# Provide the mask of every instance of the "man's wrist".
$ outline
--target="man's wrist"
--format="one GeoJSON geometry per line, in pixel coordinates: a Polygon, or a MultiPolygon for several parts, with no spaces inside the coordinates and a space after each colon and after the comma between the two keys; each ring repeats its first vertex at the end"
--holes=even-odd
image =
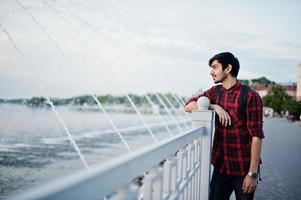
{"type": "Polygon", "coordinates": [[[257,172],[253,172],[249,171],[247,175],[248,176],[252,178],[253,179],[257,179],[258,175],[257,172]]]}
{"type": "Polygon", "coordinates": [[[210,104],[209,109],[211,110],[215,110],[216,107],[215,104],[210,104]]]}

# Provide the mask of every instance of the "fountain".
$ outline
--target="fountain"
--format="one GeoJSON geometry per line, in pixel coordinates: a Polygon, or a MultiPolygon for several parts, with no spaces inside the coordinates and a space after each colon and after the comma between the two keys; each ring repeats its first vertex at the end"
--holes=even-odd
{"type": "Polygon", "coordinates": [[[0,21],[0,29],[1,27],[3,33],[7,36],[10,42],[13,46],[22,60],[26,63],[25,67],[27,68],[32,77],[32,78],[36,83],[44,97],[46,98],[48,103],[51,107],[51,108],[58,120],[62,126],[70,141],[72,145],[76,151],[84,165],[86,169],[89,169],[89,167],[85,159],[78,146],[73,138],[73,137],[69,130],[66,126],[64,121],[59,113],[56,109],[52,102],[46,93],[44,88],[41,82],[37,76],[35,75],[29,62],[26,58],[25,56],[17,45],[16,43],[9,33],[3,26],[0,21]]]}
{"type": "Polygon", "coordinates": [[[156,111],[155,104],[154,104],[149,96],[150,95],[145,95],[146,98],[151,105],[155,114],[157,114],[164,126],[170,135],[171,136],[173,136],[173,134],[166,123],[162,117],[162,116],[159,111],[156,111]]]}
{"type": "Polygon", "coordinates": [[[180,132],[180,133],[184,133],[183,129],[181,128],[179,124],[174,117],[166,105],[160,97],[158,93],[155,93],[156,98],[157,98],[162,105],[163,105],[165,110],[168,114],[172,120],[173,120],[180,132]]]}
{"type": "MultiPolygon", "coordinates": [[[[40,30],[44,32],[47,36],[49,40],[56,48],[60,53],[63,58],[68,62],[70,66],[73,66],[72,69],[79,69],[71,64],[71,62],[67,57],[62,49],[59,45],[46,30],[39,22],[34,16],[33,14],[29,12],[27,8],[18,0],[16,0],[17,4],[21,7],[34,22],[40,30]]],[[[131,152],[131,150],[129,146],[115,124],[106,111],[102,105],[94,94],[90,94],[93,98],[97,104],[97,105],[105,115],[111,124],[112,126],[119,136],[121,140],[126,147],[129,152],[131,152]]],[[[79,77],[79,81],[80,79],[84,85],[87,85],[86,81],[81,78],[83,77],[79,77]]],[[[82,39],[83,39],[79,32],[75,31],[76,34],[79,34],[82,39]]],[[[80,74],[80,72],[79,70],[74,73],[76,74],[80,74]]],[[[67,23],[69,27],[70,25],[71,27],[70,23],[67,23]]]]}
{"type": "MultiPolygon", "coordinates": [[[[101,57],[101,54],[97,53],[97,50],[93,48],[81,33],[75,28],[74,27],[71,22],[66,19],[59,11],[55,9],[49,4],[45,1],[42,1],[47,7],[50,10],[55,13],[55,15],[61,18],[65,23],[76,35],[80,37],[80,38],[84,43],[86,47],[88,47],[89,50],[97,56],[95,57],[101,57]]],[[[26,13],[30,15],[32,19],[33,19],[40,28],[42,30],[48,35],[48,37],[61,53],[64,58],[67,59],[62,50],[59,46],[53,39],[50,35],[40,24],[36,19],[19,1],[20,0],[16,0],[21,7],[26,11],[26,13]]],[[[126,97],[130,103],[131,106],[133,107],[139,118],[149,132],[152,137],[156,143],[158,141],[157,139],[152,132],[150,128],[143,118],[141,114],[132,100],[128,94],[125,94],[126,97]]],[[[106,113],[106,112],[101,104],[97,99],[98,98],[94,98],[95,95],[90,95],[93,97],[101,109],[102,111],[106,113]]],[[[129,151],[130,151],[128,146],[125,142],[124,138],[122,136],[121,138],[122,140],[129,151]]],[[[112,125],[118,134],[121,136],[120,132],[117,130],[116,126],[112,124],[112,125]]],[[[111,123],[113,122],[112,119],[109,119],[111,123]]],[[[126,66],[124,62],[123,61],[124,66],[126,66]]],[[[111,69],[108,67],[107,65],[107,69],[111,69]]],[[[108,117],[108,114],[105,115],[108,117]]],[[[69,63],[71,63],[70,60],[69,63]]]]}
{"type": "MultiPolygon", "coordinates": [[[[112,51],[118,56],[123,66],[126,66],[126,63],[124,57],[123,57],[121,52],[117,51],[116,50],[115,46],[118,46],[111,41],[110,38],[104,36],[104,34],[100,33],[100,34],[104,39],[105,37],[104,42],[105,42],[107,46],[109,46],[112,51]]],[[[155,141],[157,140],[153,134],[151,130],[141,115],[137,108],[128,95],[126,95],[127,99],[128,99],[132,106],[135,110],[140,119],[147,129],[154,140],[155,141]]],[[[75,14],[74,14],[77,20],[79,20],[87,26],[85,27],[91,27],[91,25],[89,24],[79,16],[75,14]]],[[[62,16],[64,21],[70,26],[71,26],[71,24],[67,19],[63,17],[63,14],[56,10],[54,12],[62,16]]],[[[165,110],[169,110],[167,106],[166,106],[160,96],[157,96],[157,98],[161,99],[161,100],[158,101],[164,106],[165,110]]],[[[170,117],[171,117],[172,121],[174,121],[177,125],[177,123],[171,112],[167,112],[170,117]]],[[[178,124],[177,126],[181,133],[183,131],[178,124]]],[[[80,35],[81,38],[83,38],[79,32],[75,30],[76,33],[80,35]]],[[[90,49],[94,49],[89,45],[88,45],[90,49]]],[[[186,127],[187,129],[187,124],[183,123],[186,127]]],[[[89,42],[85,42],[86,45],[89,42]]],[[[47,6],[50,7],[50,5],[47,6]]],[[[71,29],[74,30],[74,28],[71,29]]],[[[92,51],[95,52],[95,50],[92,51]]],[[[138,51],[137,54],[139,54],[138,51]]],[[[171,107],[173,107],[172,104],[171,107]]]]}
{"type": "MultiPolygon", "coordinates": [[[[68,139],[77,153],[80,158],[86,169],[90,168],[87,162],[70,131],[67,127],[61,115],[56,107],[49,97],[48,92],[44,88],[42,82],[35,73],[31,66],[30,61],[24,54],[22,50],[18,46],[16,41],[3,26],[0,21],[0,27],[2,31],[8,38],[10,42],[17,52],[18,56],[25,62],[25,66],[31,75],[33,80],[39,88],[44,97],[47,101],[60,124],[63,128],[65,133],[68,137],[68,139]]],[[[20,0],[16,0],[17,4],[26,14],[34,23],[38,29],[46,35],[49,43],[53,45],[68,65],[72,66],[71,70],[78,78],[78,80],[82,82],[82,88],[89,88],[87,81],[82,77],[78,66],[73,64],[71,60],[67,56],[59,42],[55,40],[53,36],[52,36],[38,19],[31,11],[30,13],[29,7],[24,6],[20,0]]],[[[89,50],[94,54],[99,57],[101,56],[89,41],[83,36],[81,32],[76,29],[68,19],[64,17],[64,15],[52,7],[52,5],[47,2],[43,0],[42,3],[46,6],[49,11],[53,11],[57,17],[60,17],[66,24],[80,39],[89,50]]],[[[128,143],[123,136],[113,120],[108,113],[100,101],[94,93],[90,92],[89,94],[93,99],[96,103],[97,107],[101,110],[110,124],[118,135],[128,152],[132,153],[132,150],[128,143]]],[[[160,104],[162,104],[166,112],[181,133],[185,133],[169,108],[175,111],[175,115],[180,115],[175,108],[172,103],[167,100],[169,107],[164,102],[158,93],[155,95],[158,100],[160,104]]],[[[143,125],[147,130],[150,134],[153,139],[157,144],[158,140],[147,123],[136,105],[129,94],[126,94],[125,96],[135,111],[143,125]]],[[[124,54],[115,50],[119,50],[116,45],[107,38],[105,41],[110,48],[114,51],[116,55],[119,55],[120,60],[124,66],[127,66],[124,58],[124,54]]],[[[163,118],[160,112],[154,112],[158,117],[169,134],[171,136],[175,136],[174,135],[163,118]]],[[[154,111],[155,111],[155,104],[147,94],[145,96],[154,111]]],[[[111,70],[109,66],[106,66],[107,70],[111,70]]],[[[188,124],[182,123],[186,126],[188,124]]]]}
{"type": "MultiPolygon", "coordinates": [[[[174,106],[170,101],[165,94],[162,94],[163,98],[165,99],[168,104],[176,114],[176,115],[181,116],[179,112],[178,112],[174,106]]],[[[182,122],[187,129],[188,130],[191,128],[184,122],[182,122]]]]}

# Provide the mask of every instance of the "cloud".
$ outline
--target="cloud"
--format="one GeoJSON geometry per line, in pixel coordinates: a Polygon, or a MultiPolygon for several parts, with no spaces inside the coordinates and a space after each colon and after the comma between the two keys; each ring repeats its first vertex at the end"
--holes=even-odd
{"type": "MultiPolygon", "coordinates": [[[[118,94],[127,92],[140,93],[157,90],[164,91],[171,91],[187,95],[191,94],[200,88],[209,88],[212,83],[209,73],[207,63],[210,57],[221,51],[232,51],[239,59],[242,65],[240,74],[242,78],[255,78],[259,76],[265,76],[275,81],[296,80],[295,74],[301,50],[299,41],[292,41],[290,37],[295,35],[288,30],[284,31],[274,36],[275,28],[271,18],[279,8],[269,8],[268,13],[272,16],[265,16],[264,7],[259,9],[252,9],[255,5],[221,1],[218,8],[214,2],[184,1],[176,1],[172,3],[168,1],[87,1],[47,1],[51,8],[47,7],[42,1],[20,1],[29,11],[48,34],[43,31],[14,1],[1,2],[0,19],[12,36],[30,64],[34,72],[39,78],[51,96],[67,96],[92,92],[97,94],[106,93],[118,94]],[[262,19],[256,18],[256,14],[261,17],[267,17],[263,22],[257,23],[262,19]],[[250,10],[243,10],[250,7],[250,10]]],[[[34,89],[19,89],[28,84],[28,88],[33,87],[29,82],[31,78],[26,70],[24,61],[19,57],[5,35],[0,33],[0,64],[2,83],[11,86],[11,91],[1,87],[0,93],[2,97],[26,95],[21,91],[29,91],[28,96],[40,94],[34,89]],[[16,77],[22,77],[19,82],[16,77]],[[17,86],[22,83],[22,87],[17,86]]],[[[288,20],[296,23],[294,8],[288,7],[294,14],[283,18],[281,24],[288,20]]],[[[298,28],[292,27],[291,32],[298,28]]]]}

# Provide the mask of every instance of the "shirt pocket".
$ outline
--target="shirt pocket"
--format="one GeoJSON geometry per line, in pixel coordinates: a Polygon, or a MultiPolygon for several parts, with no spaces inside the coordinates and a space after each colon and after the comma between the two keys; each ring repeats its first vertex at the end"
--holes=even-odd
{"type": "Polygon", "coordinates": [[[228,113],[230,115],[231,119],[231,127],[237,127],[241,126],[243,120],[242,119],[241,115],[240,115],[238,106],[231,106],[230,108],[229,106],[228,113]]]}

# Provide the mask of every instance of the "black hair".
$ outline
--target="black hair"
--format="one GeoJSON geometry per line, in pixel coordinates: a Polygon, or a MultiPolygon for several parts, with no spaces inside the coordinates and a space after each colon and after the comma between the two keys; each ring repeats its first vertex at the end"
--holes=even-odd
{"type": "Polygon", "coordinates": [[[220,63],[222,64],[222,68],[223,70],[227,68],[230,63],[232,66],[232,71],[231,69],[230,74],[232,74],[232,76],[237,77],[239,71],[240,65],[238,60],[232,53],[228,52],[223,52],[218,54],[217,54],[210,59],[209,62],[209,66],[211,66],[214,60],[216,60],[220,63]]]}

